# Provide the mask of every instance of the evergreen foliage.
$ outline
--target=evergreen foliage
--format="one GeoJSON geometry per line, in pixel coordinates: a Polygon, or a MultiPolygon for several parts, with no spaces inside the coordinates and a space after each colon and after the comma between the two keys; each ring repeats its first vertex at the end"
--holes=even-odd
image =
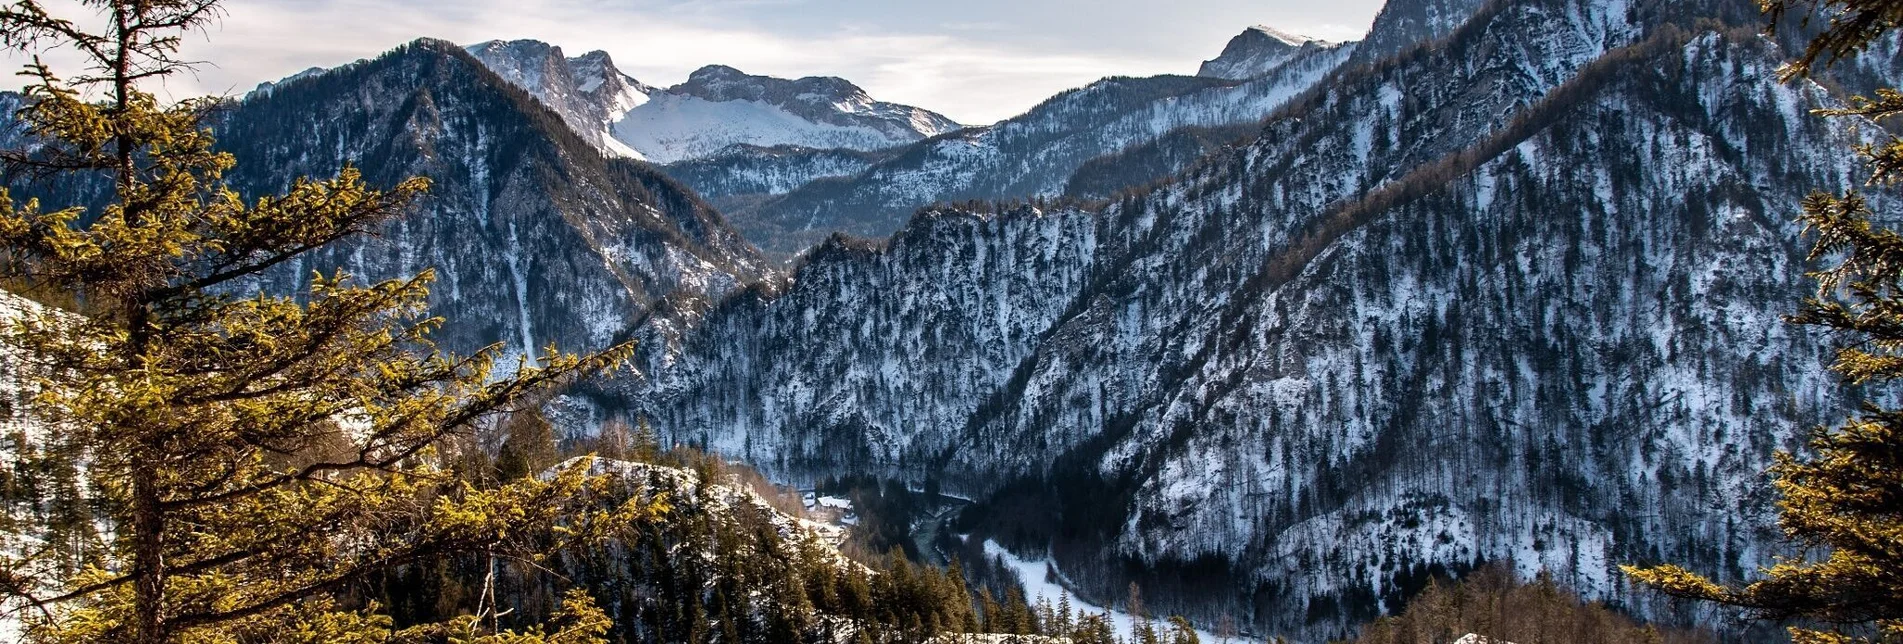
{"type": "Polygon", "coordinates": [[[1453,642],[1470,633],[1501,641],[1531,644],[1564,642],[1571,644],[1695,644],[1713,641],[1709,633],[1678,631],[1640,624],[1600,604],[1583,602],[1578,596],[1559,587],[1551,578],[1543,575],[1531,583],[1520,583],[1506,567],[1494,565],[1482,567],[1458,583],[1437,579],[1411,601],[1402,613],[1367,624],[1352,644],[1399,644],[1417,642],[1453,642]]]}
{"type": "MultiPolygon", "coordinates": [[[[1793,640],[1800,643],[1903,642],[1903,484],[1903,411],[1870,403],[1860,415],[1839,428],[1812,430],[1809,456],[1781,453],[1771,472],[1781,496],[1780,526],[1801,551],[1764,571],[1764,578],[1741,588],[1728,588],[1677,565],[1624,569],[1637,581],[1673,596],[1739,607],[1767,620],[1798,620],[1810,625],[1790,628],[1793,640]]],[[[1903,234],[1872,222],[1874,215],[1864,197],[1852,191],[1842,196],[1818,193],[1805,200],[1801,221],[1816,238],[1810,258],[1825,265],[1814,274],[1819,289],[1789,321],[1829,329],[1853,340],[1838,351],[1834,369],[1853,385],[1882,386],[1903,377],[1903,234]]],[[[1766,0],[1761,4],[1774,21],[1804,6],[1830,15],[1826,26],[1785,73],[1798,78],[1809,76],[1821,59],[1824,65],[1862,50],[1903,22],[1903,3],[1896,0],[1766,0]]],[[[1865,144],[1857,150],[1870,162],[1873,185],[1893,185],[1903,169],[1903,140],[1892,135],[1882,144],[1865,144]]],[[[1855,97],[1848,108],[1825,114],[1880,122],[1903,114],[1903,93],[1880,88],[1874,97],[1855,97]]]]}
{"type": "Polygon", "coordinates": [[[445,554],[479,552],[534,561],[571,546],[599,542],[666,508],[641,499],[607,505],[612,481],[572,468],[542,479],[518,478],[485,490],[453,481],[440,466],[439,450],[489,415],[531,394],[613,366],[630,356],[631,345],[584,357],[559,353],[500,378],[492,368],[497,347],[461,358],[435,352],[428,336],[441,322],[422,314],[431,274],[364,286],[340,272],[315,277],[298,297],[236,293],[235,285],[332,242],[361,234],[401,213],[429,182],[410,178],[385,191],[370,188],[353,167],[329,179],[295,179],[285,193],[245,201],[223,182],[233,158],[215,150],[205,122],[209,99],[164,105],[140,85],[188,68],[176,55],[183,34],[219,16],[217,0],[88,0],[80,4],[105,16],[101,33],[57,17],[33,0],[0,8],[0,42],[24,54],[71,47],[90,63],[83,74],[66,81],[38,62],[28,68],[30,102],[17,116],[44,145],[5,154],[10,169],[48,177],[98,175],[112,185],[110,204],[52,206],[0,196],[0,277],[29,290],[74,302],[80,315],[43,309],[0,328],[0,339],[22,357],[37,392],[27,410],[50,426],[63,463],[82,467],[99,522],[112,528],[108,543],[77,568],[70,550],[53,546],[0,554],[0,597],[24,610],[30,640],[41,642],[459,641],[500,643],[597,641],[607,621],[586,594],[568,593],[548,624],[513,633],[497,629],[495,596],[482,598],[473,612],[401,628],[377,606],[344,606],[341,591],[374,575],[445,554]]]}

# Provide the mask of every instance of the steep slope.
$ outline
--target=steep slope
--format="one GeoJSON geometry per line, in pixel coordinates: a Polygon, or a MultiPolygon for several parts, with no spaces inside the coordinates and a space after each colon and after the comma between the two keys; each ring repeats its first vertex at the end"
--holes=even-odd
{"type": "Polygon", "coordinates": [[[1329,43],[1263,26],[1253,26],[1231,40],[1218,57],[1202,63],[1197,76],[1236,80],[1245,80],[1266,74],[1293,58],[1305,47],[1328,47],[1329,43]]]}
{"type": "Polygon", "coordinates": [[[789,477],[840,469],[939,480],[950,489],[995,496],[966,527],[1016,535],[1018,547],[1049,548],[1076,589],[1109,597],[1135,576],[1164,610],[1242,615],[1263,630],[1326,638],[1375,609],[1393,608],[1428,571],[1510,559],[1524,572],[1553,569],[1563,583],[1657,616],[1664,610],[1627,594],[1612,565],[1663,557],[1736,578],[1774,554],[1762,468],[1798,427],[1837,418],[1851,401],[1826,372],[1823,340],[1776,321],[1805,292],[1798,232],[1790,223],[1805,192],[1856,185],[1845,134],[1807,113],[1832,101],[1821,87],[1778,83],[1775,70],[1785,53],[1749,30],[1689,34],[1681,29],[1730,3],[1540,1],[1491,4],[1438,45],[1344,75],[1283,109],[1258,138],[1149,193],[1129,195],[1101,212],[924,215],[882,250],[829,242],[782,292],[757,292],[676,325],[673,351],[648,355],[634,399],[660,428],[750,456],[789,477]],[[907,255],[955,258],[914,267],[907,255]],[[906,306],[918,294],[934,294],[931,307],[906,306]]]}
{"type": "Polygon", "coordinates": [[[990,127],[969,129],[910,145],[853,176],[813,182],[754,208],[731,213],[747,237],[767,251],[797,252],[838,231],[865,236],[885,236],[898,229],[918,208],[937,202],[1059,195],[1074,172],[1089,160],[1161,137],[1180,128],[1254,122],[1332,73],[1354,51],[1352,45],[1302,48],[1294,57],[1263,76],[1247,81],[1186,77],[1112,78],[1053,97],[1025,114],[990,127]]]}
{"type": "MultiPolygon", "coordinates": [[[[426,553],[318,593],[349,607],[374,603],[397,630],[419,623],[440,623],[490,607],[493,628],[525,629],[559,620],[557,598],[580,590],[608,615],[607,641],[634,643],[702,642],[712,633],[732,644],[829,641],[1040,644],[1051,638],[952,632],[979,629],[971,581],[957,572],[902,562],[860,563],[840,551],[848,535],[837,514],[812,514],[801,508],[799,492],[769,484],[755,472],[692,448],[660,449],[651,443],[620,450],[638,461],[582,456],[558,462],[556,445],[544,444],[528,462],[505,457],[523,436],[511,428],[519,418],[479,419],[469,433],[447,438],[415,458],[437,460],[444,477],[423,481],[423,486],[489,485],[514,462],[521,476],[551,477],[577,469],[603,478],[581,493],[589,500],[578,511],[613,510],[631,502],[650,509],[621,529],[598,517],[590,525],[604,530],[590,544],[527,559],[468,551],[461,554],[426,553]]],[[[9,593],[0,596],[0,638],[23,642],[22,624],[43,617],[76,618],[71,603],[30,604],[15,593],[75,587],[82,575],[101,566],[122,566],[124,550],[108,547],[127,517],[113,477],[90,469],[102,449],[88,433],[36,414],[25,402],[37,393],[32,376],[45,373],[47,356],[27,357],[14,326],[24,320],[79,324],[83,319],[0,289],[0,563],[8,564],[9,593]],[[24,562],[10,557],[30,551],[24,562]]],[[[513,535],[508,550],[548,542],[548,534],[513,535]]],[[[1031,607],[1013,598],[1006,609],[1029,615],[1031,607]]],[[[346,552],[362,544],[338,544],[346,552]]]]}
{"type": "MultiPolygon", "coordinates": [[[[1260,277],[1165,346],[1196,347],[1181,380],[1152,386],[1155,397],[1127,408],[1142,419],[1104,449],[1101,467],[1139,480],[1115,553],[1167,566],[1218,557],[1255,585],[1264,608],[1322,616],[1401,600],[1395,588],[1423,568],[1511,558],[1525,575],[1542,568],[1595,597],[1626,598],[1615,564],[1665,556],[1732,579],[1767,562],[1776,548],[1762,470],[1799,427],[1829,421],[1843,410],[1840,392],[1824,371],[1824,340],[1777,322],[1804,291],[1794,205],[1811,186],[1852,186],[1853,171],[1832,153],[1842,141],[1792,107],[1821,104],[1822,91],[1781,88],[1773,74],[1779,54],[1754,41],[1708,37],[1599,72],[1629,78],[1585,78],[1528,118],[1547,120],[1453,164],[1426,168],[1389,190],[1333,210],[1351,229],[1308,228],[1329,242],[1291,241],[1260,277]],[[1740,86],[1756,100],[1734,100],[1740,86]]],[[[1009,427],[1058,413],[1079,374],[1065,368],[1035,374],[1009,427]]]]}
{"type": "Polygon", "coordinates": [[[675,437],[795,478],[851,468],[851,463],[888,465],[931,457],[974,414],[978,401],[1001,386],[1060,315],[1089,272],[1097,218],[1087,213],[1023,211],[995,215],[945,211],[925,212],[884,246],[835,237],[805,258],[786,285],[750,290],[705,311],[666,312],[648,328],[642,359],[647,378],[626,399],[658,426],[675,432],[675,437]],[[684,336],[674,329],[693,326],[684,336]]]}
{"type": "Polygon", "coordinates": [[[471,46],[468,51],[503,79],[530,92],[544,105],[559,115],[576,132],[605,153],[640,158],[641,154],[613,137],[610,130],[613,123],[630,110],[646,102],[656,90],[620,72],[606,52],[594,51],[577,58],[566,58],[560,48],[535,40],[491,41],[471,46]]]}
{"type": "Polygon", "coordinates": [[[1062,194],[1066,197],[1085,199],[1105,199],[1125,190],[1140,189],[1161,182],[1230,146],[1253,139],[1262,129],[1261,124],[1252,122],[1225,126],[1179,128],[1155,140],[1132,146],[1118,152],[1093,159],[1079,167],[1065,184],[1062,194]]]}
{"type": "Polygon", "coordinates": [[[238,158],[238,171],[229,178],[242,193],[280,190],[291,176],[332,174],[345,163],[358,165],[373,184],[388,185],[413,174],[430,177],[435,185],[414,213],[389,224],[378,237],[345,241],[306,256],[257,286],[274,290],[299,289],[313,271],[343,269],[364,279],[381,279],[433,268],[438,274],[431,310],[450,319],[445,345],[460,352],[502,341],[516,354],[534,355],[549,341],[571,350],[606,346],[648,303],[676,291],[714,297],[760,276],[759,256],[710,209],[673,181],[635,161],[605,158],[535,99],[497,76],[460,47],[425,39],[375,59],[285,84],[230,107],[216,129],[222,145],[238,158]]]}
{"type": "Polygon", "coordinates": [[[1424,43],[1431,43],[1449,35],[1483,7],[1496,0],[1387,0],[1377,14],[1369,33],[1355,57],[1358,62],[1377,62],[1424,43]]]}

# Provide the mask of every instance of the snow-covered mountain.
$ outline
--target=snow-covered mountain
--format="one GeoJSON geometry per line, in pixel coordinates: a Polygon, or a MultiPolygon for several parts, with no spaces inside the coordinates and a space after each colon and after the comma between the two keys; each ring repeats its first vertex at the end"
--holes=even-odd
{"type": "Polygon", "coordinates": [[[1185,127],[1229,126],[1256,122],[1292,98],[1310,89],[1347,60],[1355,45],[1311,45],[1298,48],[1291,58],[1266,73],[1247,81],[1177,76],[1110,78],[1055,96],[1024,114],[992,126],[970,128],[887,152],[886,157],[853,175],[812,182],[791,191],[730,212],[738,228],[765,251],[792,254],[819,242],[835,231],[880,238],[898,229],[920,208],[937,202],[1058,196],[1074,175],[1088,161],[1162,138],[1185,127]]]}
{"type": "Polygon", "coordinates": [[[694,71],[686,82],[650,96],[652,100],[626,113],[614,126],[615,137],[654,161],[663,163],[709,156],[736,145],[770,147],[786,145],[825,149],[873,150],[891,147],[958,130],[962,126],[941,115],[918,108],[877,101],[857,86],[841,78],[815,77],[787,80],[746,74],[734,68],[716,65],[694,71]]]}
{"type": "Polygon", "coordinates": [[[1808,112],[1837,100],[1820,85],[1780,83],[1775,72],[1787,53],[1748,22],[1720,29],[1697,20],[1747,6],[1742,0],[1528,0],[1487,4],[1433,46],[1335,74],[1279,110],[1252,141],[1203,161],[1166,186],[1124,195],[1102,209],[928,210],[883,244],[836,238],[815,249],[786,281],[656,317],[638,380],[626,382],[625,398],[663,430],[796,478],[850,471],[932,480],[989,501],[967,517],[970,529],[1010,535],[1015,548],[1050,551],[1075,589],[1103,599],[1140,580],[1152,605],[1210,618],[1227,611],[1265,630],[1324,640],[1378,610],[1395,608],[1428,573],[1499,559],[1657,618],[1668,610],[1628,591],[1615,565],[1668,559],[1735,580],[1779,552],[1764,471],[1773,450],[1792,446],[1801,427],[1837,420],[1855,399],[1827,373],[1828,339],[1778,321],[1808,291],[1795,213],[1804,194],[1861,185],[1848,133],[1808,112]]]}
{"type": "Polygon", "coordinates": [[[1243,80],[1257,77],[1270,72],[1294,57],[1305,47],[1327,47],[1331,44],[1304,36],[1292,34],[1265,26],[1254,26],[1232,39],[1218,57],[1202,64],[1197,75],[1204,77],[1243,80]]]}
{"type": "Polygon", "coordinates": [[[772,147],[782,146],[869,151],[905,144],[959,129],[960,125],[941,115],[919,108],[878,101],[854,84],[840,78],[812,77],[790,80],[746,74],[731,67],[712,65],[693,72],[685,83],[664,89],[647,86],[619,70],[606,52],[594,51],[577,58],[565,58],[561,48],[536,40],[489,41],[469,47],[469,51],[504,79],[531,92],[604,152],[665,163],[708,157],[737,146],[772,147]]]}

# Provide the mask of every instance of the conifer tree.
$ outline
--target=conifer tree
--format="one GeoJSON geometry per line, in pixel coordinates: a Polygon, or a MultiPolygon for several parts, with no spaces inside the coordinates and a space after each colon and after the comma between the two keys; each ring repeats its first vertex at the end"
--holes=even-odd
{"type": "Polygon", "coordinates": [[[1133,629],[1132,636],[1135,644],[1159,644],[1160,638],[1155,626],[1145,609],[1141,596],[1140,587],[1134,581],[1128,585],[1127,610],[1133,623],[1133,629]]]}
{"type": "Polygon", "coordinates": [[[654,463],[659,461],[661,453],[661,446],[659,437],[645,416],[639,418],[634,435],[630,438],[631,445],[629,458],[638,462],[654,463]]]}
{"type": "Polygon", "coordinates": [[[981,628],[985,632],[1000,633],[1009,631],[1009,623],[999,604],[995,601],[989,587],[981,587],[978,595],[979,608],[983,618],[981,628]]]}
{"type": "Polygon", "coordinates": [[[599,538],[658,507],[638,502],[611,506],[609,481],[572,468],[545,480],[521,479],[484,491],[457,484],[438,467],[437,448],[492,413],[529,394],[623,362],[630,346],[584,357],[558,353],[495,379],[496,347],[462,358],[435,353],[427,335],[441,323],[423,313],[430,275],[361,286],[340,272],[316,276],[297,297],[244,292],[241,285],[318,247],[363,233],[400,214],[428,185],[419,177],[379,192],[348,166],[331,179],[295,179],[286,193],[246,201],[221,180],[235,160],[216,150],[204,121],[210,99],[163,104],[141,85],[189,67],[177,56],[182,34],[208,25],[220,12],[217,0],[82,0],[76,4],[103,15],[101,31],[54,16],[37,0],[18,0],[0,9],[0,44],[31,56],[55,47],[76,50],[89,66],[68,81],[37,62],[29,67],[28,106],[17,115],[38,145],[3,156],[12,170],[109,182],[111,203],[91,211],[81,204],[20,203],[0,193],[0,279],[80,304],[78,313],[38,312],[0,327],[0,338],[23,357],[39,392],[29,411],[78,447],[114,535],[102,564],[68,577],[46,563],[52,551],[0,554],[0,601],[25,608],[31,640],[43,642],[172,642],[433,640],[578,642],[599,639],[607,620],[583,594],[570,593],[550,632],[500,633],[494,597],[474,615],[400,630],[374,607],[345,609],[337,592],[379,572],[457,552],[540,559],[549,549],[599,538]]]}
{"type": "MultiPolygon", "coordinates": [[[[1812,430],[1808,456],[1779,453],[1772,474],[1781,497],[1779,526],[1804,554],[1782,560],[1764,572],[1764,578],[1741,588],[1726,587],[1675,565],[1624,569],[1637,581],[1670,595],[1743,608],[1761,619],[1802,621],[1824,627],[1792,627],[1792,637],[1798,643],[1903,642],[1903,410],[1870,405],[1841,428],[1812,430]]],[[[1838,351],[1834,368],[1850,383],[1877,388],[1903,378],[1903,234],[1872,222],[1873,214],[1866,199],[1854,191],[1845,195],[1814,194],[1805,201],[1801,220],[1815,239],[1811,259],[1825,266],[1812,274],[1818,282],[1818,294],[1806,300],[1790,322],[1826,328],[1852,340],[1838,351]]],[[[1816,67],[1859,53],[1903,23],[1903,0],[1762,0],[1774,24],[1790,11],[1806,12],[1804,23],[1827,18],[1805,52],[1785,70],[1790,78],[1808,77],[1816,67]]],[[[1858,147],[1873,169],[1872,185],[1894,185],[1903,170],[1903,140],[1890,135],[1884,143],[1858,147]]],[[[1824,114],[1884,121],[1903,114],[1903,93],[1883,88],[1873,97],[1855,97],[1848,108],[1824,114]]]]}
{"type": "Polygon", "coordinates": [[[1193,626],[1187,619],[1181,616],[1171,616],[1168,621],[1171,627],[1169,639],[1171,644],[1201,644],[1200,639],[1193,626]]]}
{"type": "Polygon", "coordinates": [[[1065,634],[1072,632],[1075,627],[1074,610],[1068,591],[1061,593],[1056,610],[1054,623],[1046,628],[1052,633],[1065,634]]]}
{"type": "Polygon", "coordinates": [[[1040,627],[1030,607],[1022,592],[1016,585],[1007,587],[1003,610],[1010,615],[1007,630],[998,631],[1013,634],[1027,635],[1037,633],[1040,627]]]}
{"type": "Polygon", "coordinates": [[[555,464],[558,459],[553,426],[534,406],[509,414],[501,427],[504,437],[495,461],[497,476],[504,481],[514,480],[538,473],[555,464]]]}
{"type": "Polygon", "coordinates": [[[1078,619],[1076,627],[1070,634],[1071,644],[1117,644],[1118,640],[1111,625],[1112,621],[1110,614],[1106,611],[1099,614],[1082,616],[1078,619]]]}

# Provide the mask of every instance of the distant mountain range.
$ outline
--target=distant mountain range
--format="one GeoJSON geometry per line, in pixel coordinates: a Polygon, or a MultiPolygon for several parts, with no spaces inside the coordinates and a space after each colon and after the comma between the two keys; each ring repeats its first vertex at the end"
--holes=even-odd
{"type": "Polygon", "coordinates": [[[917,108],[877,101],[856,85],[840,78],[816,77],[788,80],[746,74],[729,66],[711,65],[695,71],[686,82],[667,89],[652,88],[619,71],[605,52],[595,51],[576,58],[565,58],[561,48],[534,40],[492,41],[472,46],[468,50],[503,78],[529,91],[608,153],[667,163],[711,156],[735,146],[793,146],[863,150],[887,148],[957,130],[962,126],[941,115],[917,108]]]}
{"type": "MultiPolygon", "coordinates": [[[[823,150],[785,151],[764,159],[759,150],[736,150],[722,156],[682,164],[676,175],[722,205],[737,228],[768,252],[783,255],[799,252],[835,232],[878,238],[898,230],[919,207],[945,202],[1062,196],[1086,163],[1196,128],[1252,126],[1288,100],[1304,92],[1348,60],[1355,46],[1312,42],[1287,52],[1283,59],[1235,59],[1237,70],[1252,64],[1275,63],[1246,80],[1179,76],[1109,78],[1053,97],[1024,114],[990,126],[968,128],[883,152],[833,177],[818,177],[783,193],[732,193],[761,184],[753,175],[810,173],[813,157],[832,155],[823,150]]],[[[1130,186],[1161,178],[1164,174],[1128,173],[1130,186]]]]}
{"type": "MultiPolygon", "coordinates": [[[[665,89],[649,86],[618,70],[609,54],[597,50],[571,59],[557,46],[534,40],[488,41],[467,50],[498,76],[530,93],[601,153],[667,164],[665,171],[720,207],[749,240],[778,258],[791,257],[837,231],[876,238],[898,230],[916,209],[936,202],[1030,197],[1089,196],[1162,178],[1178,165],[1242,136],[1260,119],[1349,60],[1356,48],[1254,26],[1232,40],[1219,57],[1204,63],[1199,77],[1113,78],[1055,97],[1025,114],[992,126],[967,128],[925,109],[876,101],[849,80],[819,77],[790,80],[751,75],[721,64],[702,67],[681,84],[665,89]]],[[[325,72],[315,69],[258,88],[266,96],[276,87],[325,72]]]]}

